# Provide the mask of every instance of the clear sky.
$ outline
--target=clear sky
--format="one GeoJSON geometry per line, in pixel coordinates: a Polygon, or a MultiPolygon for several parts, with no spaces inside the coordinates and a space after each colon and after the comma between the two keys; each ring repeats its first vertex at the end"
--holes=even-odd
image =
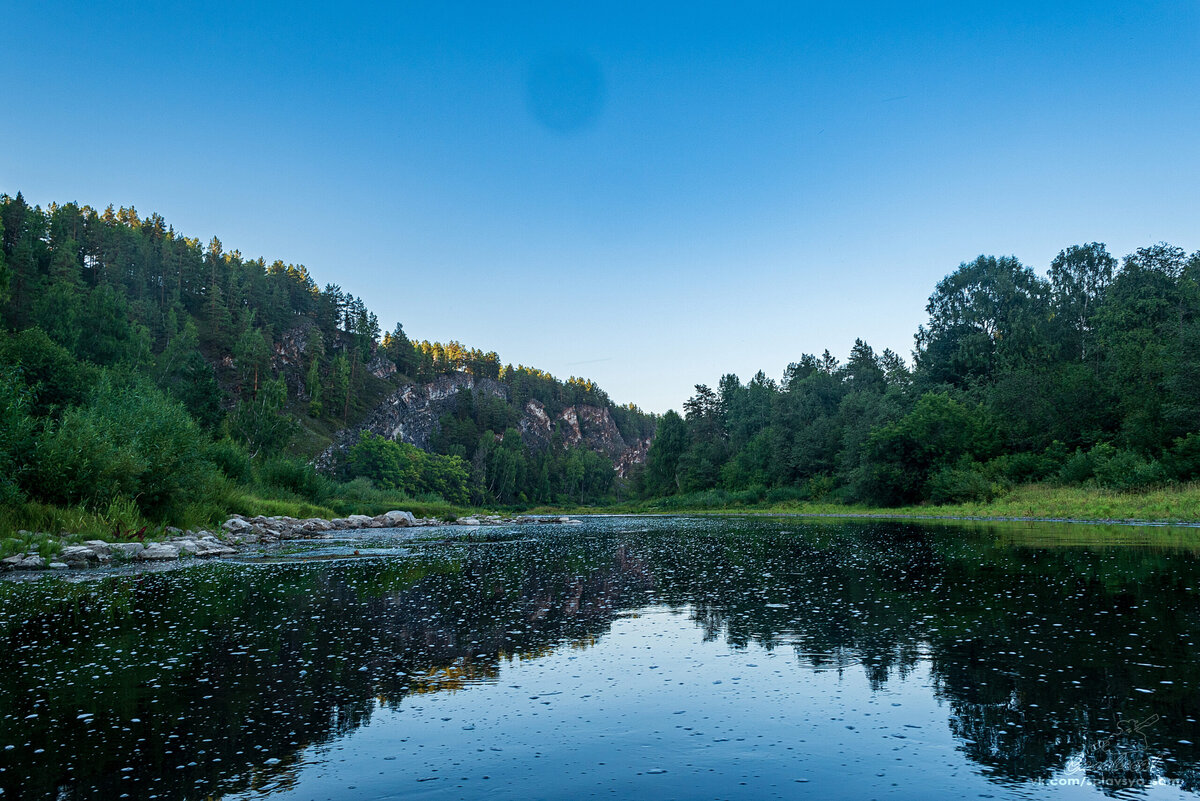
{"type": "Polygon", "coordinates": [[[978,254],[1015,255],[1041,272],[1065,245],[1102,240],[1116,256],[1161,239],[1194,251],[1200,241],[1200,3],[1027,2],[998,3],[427,3],[373,5],[278,3],[13,3],[4,8],[0,31],[0,189],[42,204],[55,200],[155,210],[187,236],[218,237],[245,255],[306,264],[319,284],[335,282],[365,299],[387,328],[400,320],[410,335],[497,350],[504,360],[596,379],[615,400],[662,412],[723,373],[778,375],[804,352],[846,354],[856,336],[907,356],[935,281],[978,254]]]}

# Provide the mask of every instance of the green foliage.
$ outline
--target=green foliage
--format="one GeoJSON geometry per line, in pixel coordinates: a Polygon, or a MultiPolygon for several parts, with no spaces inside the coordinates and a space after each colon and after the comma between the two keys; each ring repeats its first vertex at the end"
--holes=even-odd
{"type": "Polygon", "coordinates": [[[205,451],[205,457],[217,467],[224,476],[238,483],[246,483],[250,481],[252,476],[252,461],[250,456],[243,445],[232,439],[226,437],[208,444],[205,451]]]}
{"type": "Polygon", "coordinates": [[[931,488],[928,483],[935,473],[955,465],[962,459],[987,459],[994,455],[998,446],[998,438],[993,424],[983,407],[964,404],[943,393],[925,393],[904,418],[874,431],[866,445],[868,458],[855,490],[857,499],[881,505],[895,505],[917,502],[927,497],[931,488]]]}
{"type": "Polygon", "coordinates": [[[222,415],[220,405],[221,392],[213,369],[203,357],[199,348],[199,334],[195,323],[189,319],[179,334],[171,338],[166,347],[156,359],[155,376],[161,388],[184,405],[192,416],[205,427],[214,428],[220,421],[222,415]]]}
{"type": "Polygon", "coordinates": [[[947,465],[940,468],[929,479],[927,490],[928,500],[935,504],[950,504],[972,502],[988,502],[1001,493],[1000,487],[988,478],[979,464],[968,460],[963,460],[953,466],[947,465]]]}
{"type": "Polygon", "coordinates": [[[407,443],[394,442],[363,431],[358,442],[349,449],[344,469],[345,474],[349,479],[367,478],[380,488],[397,490],[411,496],[434,494],[452,503],[464,504],[469,501],[469,469],[460,457],[427,453],[407,443]]]}
{"type": "Polygon", "coordinates": [[[1163,465],[1165,473],[1170,477],[1178,481],[1193,481],[1200,477],[1200,433],[1193,433],[1181,438],[1176,439],[1171,448],[1164,454],[1163,465]]]}
{"type": "Polygon", "coordinates": [[[1066,461],[1060,473],[1060,479],[1066,484],[1091,484],[1108,489],[1121,490],[1141,489],[1161,483],[1167,478],[1168,472],[1161,464],[1129,450],[1119,449],[1108,443],[1100,443],[1087,451],[1079,450],[1066,461]]]}
{"type": "Polygon", "coordinates": [[[318,473],[312,465],[300,459],[275,458],[259,463],[257,470],[258,481],[261,485],[289,492],[312,503],[323,504],[334,494],[335,490],[333,482],[327,477],[318,473]]]}
{"type": "Polygon", "coordinates": [[[927,381],[965,386],[973,379],[989,379],[998,371],[1012,369],[1034,363],[1050,349],[1049,333],[1052,314],[1049,284],[1013,257],[981,256],[971,263],[965,263],[938,284],[926,308],[930,318],[928,324],[920,327],[917,336],[917,366],[927,381]]]}
{"type": "Polygon", "coordinates": [[[98,371],[93,366],[75,359],[67,349],[56,343],[40,328],[32,328],[0,338],[0,364],[19,366],[21,376],[32,392],[30,411],[37,416],[46,416],[84,401],[97,381],[98,371]]]}
{"type": "Polygon", "coordinates": [[[657,434],[648,453],[644,484],[644,491],[647,496],[655,497],[674,494],[680,490],[679,467],[680,460],[688,445],[689,436],[687,427],[682,418],[673,411],[667,411],[659,424],[657,434]]]}
{"type": "Polygon", "coordinates": [[[285,406],[287,388],[282,378],[265,382],[255,398],[239,401],[225,420],[225,430],[227,435],[244,446],[251,455],[268,457],[280,453],[290,442],[298,429],[298,424],[294,418],[286,413],[285,406]]]}
{"type": "Polygon", "coordinates": [[[190,498],[201,492],[213,475],[211,463],[204,459],[205,436],[183,407],[140,377],[104,374],[86,405],[69,409],[57,425],[50,425],[37,444],[34,469],[35,490],[43,497],[63,505],[82,502],[94,508],[104,508],[116,498],[133,498],[142,512],[153,519],[163,519],[182,508],[190,498]]]}
{"type": "Polygon", "coordinates": [[[34,443],[35,423],[30,414],[30,392],[15,369],[0,367],[0,506],[16,503],[23,498],[20,483],[27,469],[27,459],[34,443]]]}

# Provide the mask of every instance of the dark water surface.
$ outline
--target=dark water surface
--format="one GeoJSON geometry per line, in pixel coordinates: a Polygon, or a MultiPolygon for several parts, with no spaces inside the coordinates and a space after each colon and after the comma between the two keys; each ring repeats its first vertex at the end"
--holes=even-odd
{"type": "Polygon", "coordinates": [[[368,534],[251,559],[146,572],[118,570],[0,581],[0,799],[405,798],[1000,798],[1192,797],[1200,788],[1200,590],[1199,531],[1050,526],[959,526],[775,519],[597,518],[580,526],[431,531],[368,534]]]}

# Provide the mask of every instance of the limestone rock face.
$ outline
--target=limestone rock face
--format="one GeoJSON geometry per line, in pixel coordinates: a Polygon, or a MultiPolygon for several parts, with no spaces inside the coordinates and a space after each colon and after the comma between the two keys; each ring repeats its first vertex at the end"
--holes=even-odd
{"type": "Polygon", "coordinates": [[[380,354],[376,354],[367,365],[368,371],[377,378],[383,379],[396,373],[396,367],[394,362],[380,354]]]}
{"type": "MultiPolygon", "coordinates": [[[[468,390],[508,400],[508,388],[497,381],[463,372],[443,376],[428,384],[411,384],[401,387],[384,399],[362,423],[339,432],[334,442],[313,461],[320,470],[331,467],[338,453],[343,452],[357,442],[363,431],[428,450],[433,435],[439,431],[441,416],[454,409],[458,393],[468,390]]],[[[568,407],[552,416],[540,401],[531,398],[522,408],[517,427],[523,443],[535,451],[544,450],[552,445],[556,431],[562,445],[571,448],[585,447],[613,461],[618,474],[624,477],[633,465],[644,462],[650,440],[628,443],[622,435],[608,408],[582,404],[568,407]]]]}
{"type": "Polygon", "coordinates": [[[618,475],[623,478],[627,478],[635,465],[645,464],[652,441],[651,436],[636,441],[627,447],[617,459],[614,466],[618,475]]]}
{"type": "Polygon", "coordinates": [[[550,446],[555,432],[559,433],[562,443],[568,447],[585,447],[612,460],[618,475],[625,477],[634,464],[644,463],[650,442],[649,438],[628,443],[620,432],[608,408],[589,405],[568,406],[554,419],[547,413],[543,404],[535,399],[526,403],[518,425],[523,441],[534,450],[542,450],[550,446]]]}
{"type": "Polygon", "coordinates": [[[347,428],[340,432],[332,445],[315,459],[316,467],[325,468],[332,464],[335,454],[352,446],[364,431],[379,435],[395,441],[405,442],[426,450],[432,435],[437,431],[441,415],[453,408],[455,397],[461,390],[482,392],[507,399],[507,388],[495,380],[476,377],[468,373],[454,373],[437,379],[429,384],[412,384],[401,387],[386,398],[361,424],[347,428]]]}

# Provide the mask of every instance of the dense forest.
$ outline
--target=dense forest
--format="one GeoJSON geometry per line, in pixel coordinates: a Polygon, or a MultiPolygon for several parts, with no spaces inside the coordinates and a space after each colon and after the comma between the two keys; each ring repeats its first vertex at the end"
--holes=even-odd
{"type": "MultiPolygon", "coordinates": [[[[606,408],[624,435],[632,439],[651,436],[656,419],[632,406],[616,406],[596,384],[576,377],[563,382],[538,369],[502,363],[498,355],[458,344],[411,341],[399,323],[386,333],[363,301],[331,283],[320,288],[305,266],[247,258],[214,238],[206,244],[178,233],[157,213],[143,218],[132,208],[98,210],[73,203],[31,206],[18,194],[0,196],[0,509],[83,508],[111,518],[185,524],[218,517],[232,510],[291,509],[268,501],[301,501],[348,510],[410,498],[474,505],[600,501],[615,492],[613,462],[586,449],[526,447],[512,431],[524,403],[537,399],[551,415],[577,403],[606,408]],[[507,399],[463,397],[445,415],[431,452],[365,436],[322,474],[311,465],[313,457],[399,386],[462,372],[503,383],[507,399]]],[[[15,526],[25,519],[18,513],[6,521],[15,526]]]]}
{"type": "Polygon", "coordinates": [[[760,372],[747,383],[726,374],[715,389],[698,384],[682,415],[669,411],[661,420],[645,471],[636,477],[636,491],[644,497],[680,496],[717,503],[825,499],[884,506],[989,500],[1022,483],[1047,482],[1128,490],[1200,478],[1200,256],[1163,243],[1143,248],[1118,261],[1099,243],[1068,247],[1054,259],[1045,278],[1014,258],[983,256],[961,266],[936,285],[926,308],[930,319],[917,330],[912,366],[889,350],[878,353],[858,339],[844,364],[829,354],[801,356],[777,382],[760,372]]]}
{"type": "Polygon", "coordinates": [[[657,417],[613,402],[595,383],[504,363],[495,352],[409,338],[399,322],[386,332],[364,302],[331,283],[320,288],[304,266],[247,258],[213,238],[207,245],[178,233],[158,215],[67,204],[38,208],[16,196],[0,195],[0,509],[15,510],[0,525],[14,527],[51,509],[81,509],[107,520],[188,524],[238,511],[375,510],[406,500],[471,505],[593,504],[637,498],[682,506],[825,500],[881,506],[990,500],[1021,484],[1091,485],[1128,491],[1200,478],[1200,256],[1166,244],[1149,245],[1117,261],[1101,243],[1073,246],[1058,253],[1044,277],[1014,258],[983,256],[961,266],[934,287],[911,361],[856,340],[844,364],[829,353],[801,356],[777,382],[760,372],[747,383],[726,374],[714,388],[699,384],[682,412],[657,417]],[[399,388],[464,374],[501,387],[503,392],[460,391],[439,418],[425,450],[363,431],[319,471],[313,459],[399,388]],[[627,443],[653,441],[646,462],[619,477],[611,455],[567,445],[560,428],[539,448],[517,431],[532,400],[553,419],[571,407],[603,409],[627,443]]]}

